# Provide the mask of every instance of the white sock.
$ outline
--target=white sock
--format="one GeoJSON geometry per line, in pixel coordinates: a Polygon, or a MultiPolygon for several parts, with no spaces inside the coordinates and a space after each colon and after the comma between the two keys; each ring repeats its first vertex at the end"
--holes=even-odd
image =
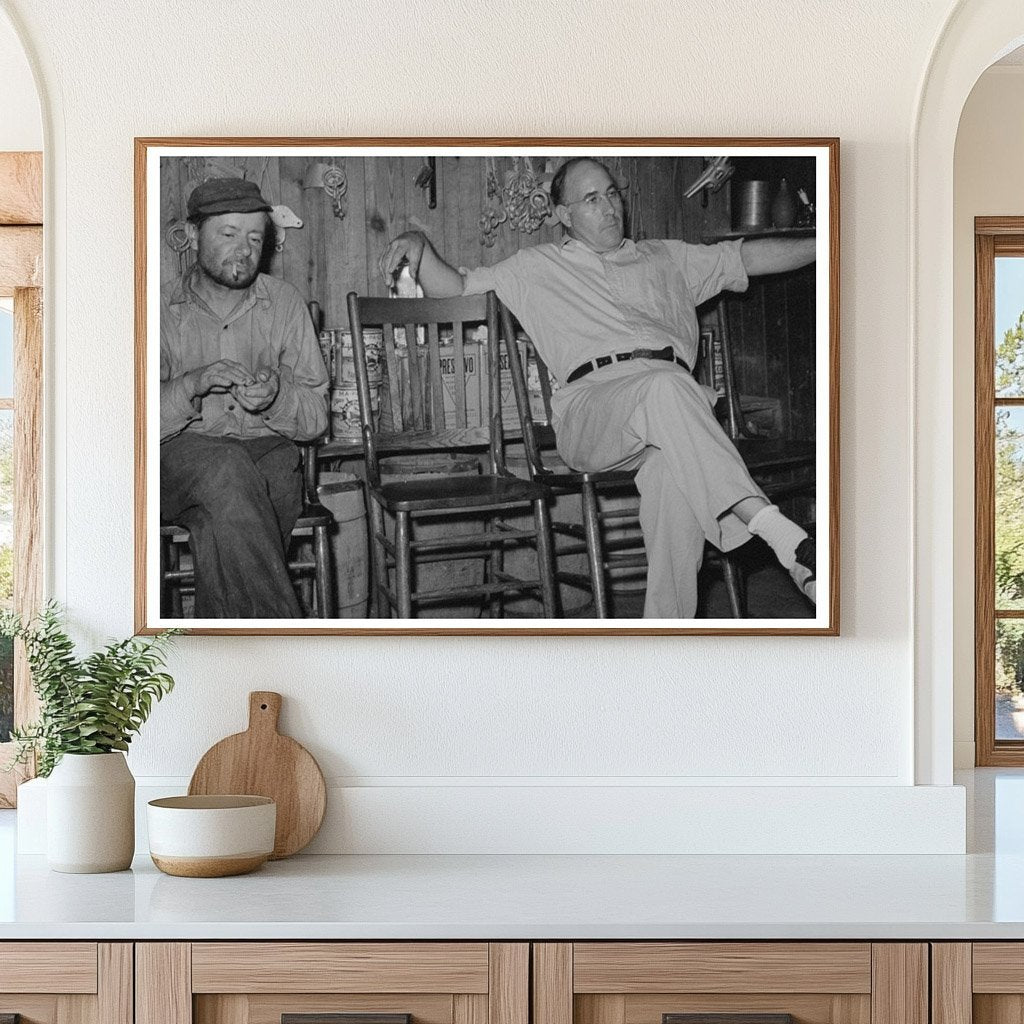
{"type": "Polygon", "coordinates": [[[801,527],[783,515],[777,505],[767,505],[759,510],[751,519],[747,525],[751,533],[763,539],[772,549],[781,565],[788,570],[792,570],[796,561],[795,553],[797,546],[809,535],[801,527]]]}

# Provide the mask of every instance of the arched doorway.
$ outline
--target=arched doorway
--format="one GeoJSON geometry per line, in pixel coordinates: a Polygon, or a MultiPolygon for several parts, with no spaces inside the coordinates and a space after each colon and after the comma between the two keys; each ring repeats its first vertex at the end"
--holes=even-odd
{"type": "Polygon", "coordinates": [[[954,150],[961,113],[976,80],[996,59],[1024,42],[1024,10],[1018,0],[965,0],[949,16],[925,74],[912,136],[910,172],[912,181],[911,250],[914,261],[912,305],[914,358],[915,481],[914,591],[916,730],[915,780],[920,784],[946,785],[952,782],[954,649],[963,643],[966,629],[955,592],[966,586],[973,592],[973,534],[956,523],[955,489],[963,468],[954,473],[955,432],[952,418],[954,369],[954,150]],[[971,577],[964,578],[966,560],[971,577]]]}

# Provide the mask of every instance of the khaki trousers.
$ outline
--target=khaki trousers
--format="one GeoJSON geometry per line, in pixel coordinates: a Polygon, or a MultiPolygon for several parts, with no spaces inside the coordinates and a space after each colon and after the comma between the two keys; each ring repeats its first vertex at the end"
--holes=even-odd
{"type": "Polygon", "coordinates": [[[738,452],[712,413],[711,390],[700,385],[686,370],[668,361],[636,360],[605,366],[555,393],[551,404],[559,454],[570,467],[583,471],[638,467],[636,481],[640,496],[640,519],[648,563],[644,618],[687,619],[695,617],[697,606],[697,575],[702,562],[705,540],[726,552],[748,541],[751,535],[743,522],[729,510],[744,498],[765,495],[750,476],[738,452]]]}

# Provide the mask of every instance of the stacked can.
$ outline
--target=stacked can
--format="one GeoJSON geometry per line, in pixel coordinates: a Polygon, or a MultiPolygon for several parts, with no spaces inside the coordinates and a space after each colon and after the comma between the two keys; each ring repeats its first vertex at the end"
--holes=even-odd
{"type": "MultiPolygon", "coordinates": [[[[359,440],[361,436],[361,424],[359,411],[358,392],[351,332],[344,328],[328,328],[320,331],[319,340],[330,378],[331,437],[335,440],[359,440]]],[[[379,417],[380,395],[383,380],[383,330],[379,328],[363,328],[363,337],[369,381],[372,414],[379,417]]]]}

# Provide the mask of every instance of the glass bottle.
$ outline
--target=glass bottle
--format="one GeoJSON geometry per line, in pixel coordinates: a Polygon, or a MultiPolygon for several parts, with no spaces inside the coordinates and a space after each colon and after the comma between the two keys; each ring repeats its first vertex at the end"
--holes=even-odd
{"type": "Polygon", "coordinates": [[[798,210],[796,196],[784,177],[780,183],[779,189],[772,202],[771,209],[772,221],[775,228],[789,228],[793,226],[796,220],[798,210]]]}

